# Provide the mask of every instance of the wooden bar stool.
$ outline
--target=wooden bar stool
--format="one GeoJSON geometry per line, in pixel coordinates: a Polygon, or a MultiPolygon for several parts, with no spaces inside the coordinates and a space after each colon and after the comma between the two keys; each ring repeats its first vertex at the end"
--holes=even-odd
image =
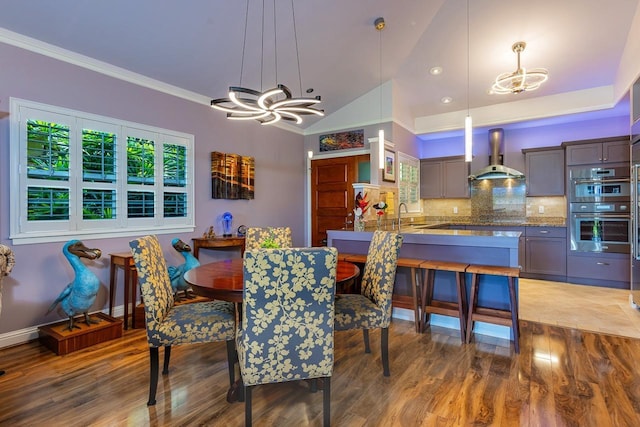
{"type": "Polygon", "coordinates": [[[471,338],[473,323],[475,320],[483,322],[507,326],[511,327],[514,343],[516,353],[519,353],[519,342],[518,305],[516,297],[516,288],[518,281],[520,271],[518,267],[506,267],[479,265],[469,265],[465,271],[472,274],[472,281],[469,305],[469,310],[467,318],[466,342],[469,343],[471,338]],[[481,275],[503,276],[507,278],[509,294],[509,300],[510,310],[504,310],[481,307],[477,306],[480,279],[481,275]]]}
{"type": "Polygon", "coordinates": [[[129,309],[130,302],[133,306],[131,311],[132,327],[135,327],[135,320],[136,314],[135,306],[137,295],[137,271],[134,263],[132,254],[128,252],[109,254],[111,259],[110,266],[110,282],[109,305],[109,315],[113,316],[113,308],[115,301],[115,297],[117,273],[116,268],[122,268],[124,272],[124,330],[128,329],[129,309]]]}
{"type": "Polygon", "coordinates": [[[455,317],[459,317],[461,339],[464,343],[466,338],[467,304],[466,290],[464,274],[467,268],[468,264],[463,263],[427,260],[421,263],[420,268],[425,270],[424,286],[422,288],[422,306],[421,329],[424,331],[429,320],[428,317],[430,313],[455,317]],[[435,276],[437,271],[446,271],[455,273],[456,283],[456,301],[451,301],[437,300],[433,298],[435,285],[435,276]]]}
{"type": "Polygon", "coordinates": [[[405,267],[410,269],[411,273],[412,298],[414,309],[414,315],[415,331],[419,333],[422,329],[420,305],[420,289],[422,289],[421,278],[420,280],[421,264],[425,261],[420,259],[406,258],[398,258],[397,265],[399,267],[405,267]]]}

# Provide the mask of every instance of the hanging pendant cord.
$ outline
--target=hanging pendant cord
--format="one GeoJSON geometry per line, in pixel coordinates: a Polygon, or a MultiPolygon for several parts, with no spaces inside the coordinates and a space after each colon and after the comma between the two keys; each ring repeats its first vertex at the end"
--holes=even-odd
{"type": "Polygon", "coordinates": [[[247,0],[246,5],[245,19],[244,38],[242,52],[241,65],[239,86],[242,87],[242,81],[243,73],[244,61],[246,44],[247,34],[248,20],[249,0],[247,0]]]}
{"type": "Polygon", "coordinates": [[[262,31],[261,40],[261,67],[260,65],[261,71],[261,86],[260,91],[262,92],[264,89],[263,77],[264,57],[264,31],[265,9],[265,0],[263,0],[262,5],[262,28],[261,33],[262,31]]]}
{"type": "Polygon", "coordinates": [[[277,39],[277,35],[276,14],[276,5],[275,0],[273,2],[273,16],[274,38],[274,42],[275,64],[275,83],[274,87],[278,85],[278,58],[277,39]]]}
{"type": "Polygon", "coordinates": [[[470,97],[469,93],[470,89],[470,39],[469,34],[470,32],[469,27],[470,23],[469,16],[469,0],[467,0],[467,38],[467,102],[468,116],[470,116],[470,103],[469,99],[470,97]]]}
{"type": "Polygon", "coordinates": [[[294,32],[294,36],[296,53],[298,73],[299,83],[300,87],[300,91],[301,97],[303,93],[302,88],[301,74],[298,45],[297,32],[295,14],[294,4],[294,0],[291,0],[292,15],[294,32]]]}
{"type": "Polygon", "coordinates": [[[382,29],[380,29],[379,32],[379,92],[380,102],[379,106],[380,120],[380,124],[382,127],[382,102],[383,98],[382,93],[382,29]]]}

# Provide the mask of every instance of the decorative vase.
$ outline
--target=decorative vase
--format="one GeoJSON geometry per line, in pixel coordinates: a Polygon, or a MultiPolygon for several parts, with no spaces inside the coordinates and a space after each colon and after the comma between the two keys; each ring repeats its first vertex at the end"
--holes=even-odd
{"type": "Polygon", "coordinates": [[[363,219],[360,217],[355,217],[354,224],[354,231],[364,231],[365,227],[365,223],[363,219]]]}
{"type": "Polygon", "coordinates": [[[381,230],[382,228],[382,215],[377,215],[377,230],[381,230]]]}

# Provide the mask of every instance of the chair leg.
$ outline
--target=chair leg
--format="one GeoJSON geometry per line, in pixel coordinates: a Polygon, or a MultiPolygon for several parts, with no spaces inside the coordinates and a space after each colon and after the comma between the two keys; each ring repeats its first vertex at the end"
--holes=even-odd
{"type": "Polygon", "coordinates": [[[368,329],[363,329],[363,336],[365,348],[365,353],[371,353],[369,342],[369,333],[368,329]]]}
{"type": "Polygon", "coordinates": [[[162,370],[163,375],[164,375],[168,374],[169,370],[169,365],[171,353],[171,346],[165,346],[164,349],[164,357],[163,372],[162,370]]]}
{"type": "Polygon", "coordinates": [[[233,386],[235,379],[235,370],[236,352],[234,339],[226,341],[227,354],[228,364],[229,376],[230,386],[233,386]]]}
{"type": "Polygon", "coordinates": [[[310,382],[310,392],[315,393],[317,392],[318,388],[318,380],[317,378],[313,378],[309,380],[310,382]]]}
{"type": "Polygon", "coordinates": [[[245,426],[250,427],[252,424],[252,419],[251,396],[251,386],[244,386],[244,394],[243,392],[245,399],[245,426]]]}
{"type": "Polygon", "coordinates": [[[381,328],[381,355],[383,367],[383,375],[388,377],[390,374],[389,363],[388,340],[388,328],[381,328]]]}
{"type": "Polygon", "coordinates": [[[159,368],[159,349],[156,347],[150,347],[150,380],[149,399],[146,406],[152,406],[156,404],[156,400],[155,397],[157,388],[159,368]]]}
{"type": "Polygon", "coordinates": [[[330,421],[331,415],[330,417],[331,398],[330,400],[331,390],[330,384],[331,377],[324,377],[323,380],[323,423],[324,427],[330,426],[330,421]]]}

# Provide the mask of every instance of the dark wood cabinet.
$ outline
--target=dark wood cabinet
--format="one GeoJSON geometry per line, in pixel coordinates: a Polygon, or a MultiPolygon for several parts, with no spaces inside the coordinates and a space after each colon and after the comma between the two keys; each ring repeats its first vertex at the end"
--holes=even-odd
{"type": "Polygon", "coordinates": [[[566,276],[567,266],[566,227],[542,227],[526,226],[525,249],[526,265],[525,270],[527,277],[547,279],[548,280],[564,280],[566,276]]]}
{"type": "Polygon", "coordinates": [[[567,281],[598,286],[604,286],[625,289],[629,289],[630,281],[630,258],[628,254],[617,254],[581,253],[581,255],[573,255],[570,253],[567,257],[567,281]]]}
{"type": "Polygon", "coordinates": [[[605,138],[590,140],[565,142],[562,144],[566,149],[566,166],[589,164],[620,163],[630,161],[630,145],[629,136],[621,136],[619,137],[605,138]]]}
{"type": "Polygon", "coordinates": [[[564,166],[565,162],[564,155],[564,149],[560,146],[554,147],[528,149],[521,150],[525,156],[525,170],[526,196],[561,196],[565,194],[565,189],[564,166]]]}
{"type": "Polygon", "coordinates": [[[422,159],[420,162],[420,197],[424,199],[435,198],[469,198],[469,185],[468,181],[469,171],[469,163],[465,162],[462,156],[430,159],[422,159]]]}

